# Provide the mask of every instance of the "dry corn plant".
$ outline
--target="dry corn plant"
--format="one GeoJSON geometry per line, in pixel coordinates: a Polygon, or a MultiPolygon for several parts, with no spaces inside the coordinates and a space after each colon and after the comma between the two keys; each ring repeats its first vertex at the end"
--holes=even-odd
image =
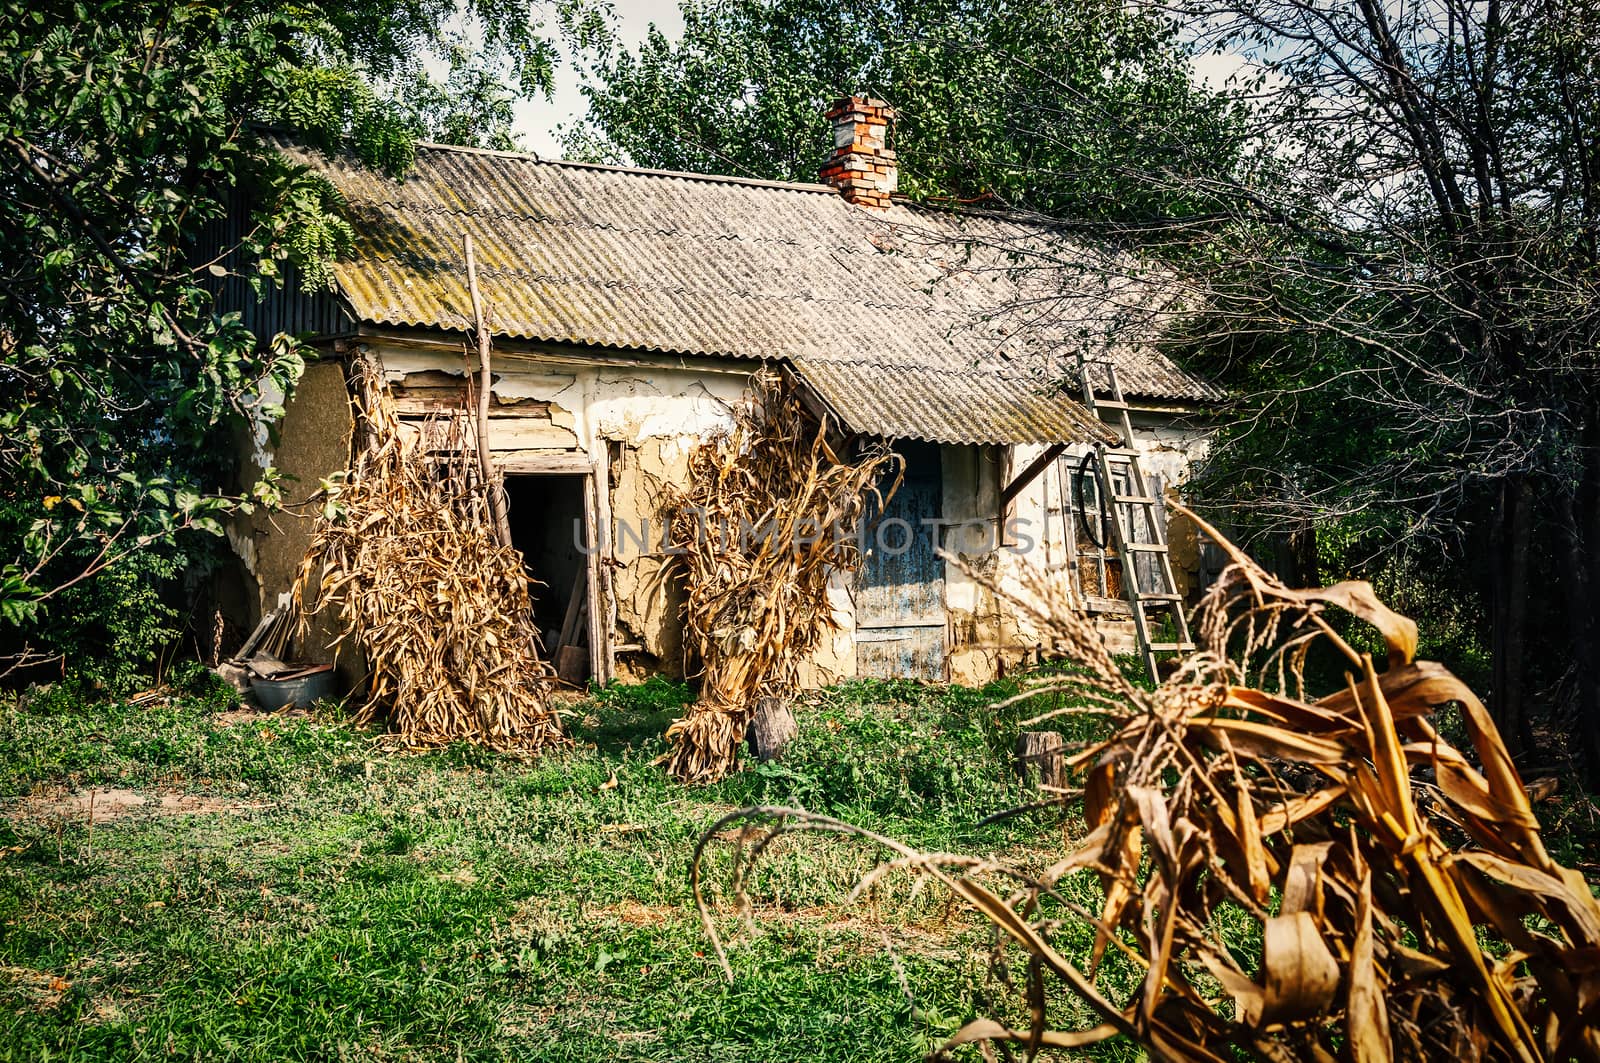
{"type": "Polygon", "coordinates": [[[529,587],[520,552],[499,544],[474,455],[471,418],[464,414],[428,422],[421,433],[404,434],[379,370],[368,364],[360,368],[353,403],[357,428],[350,470],[332,490],[292,592],[304,627],[315,612],[335,609],[343,630],[335,646],[351,639],[367,660],[370,688],[360,718],[366,722],[385,715],[406,746],[425,747],[463,740],[510,752],[528,753],[563,740],[557,714],[549,705],[550,671],[541,659],[530,613],[529,587]]]}
{"type": "MultiPolygon", "coordinates": [[[[794,809],[744,809],[712,827],[717,832],[742,819],[762,826],[745,854],[751,860],[787,828],[851,832],[890,850],[880,874],[910,870],[938,880],[995,926],[997,958],[1019,945],[1029,970],[1015,1025],[986,1017],[965,1025],[946,1046],[978,1043],[984,1056],[1080,1047],[1121,1035],[1163,1060],[1600,1060],[1600,907],[1584,878],[1548,856],[1526,792],[1484,707],[1467,687],[1437,663],[1415,660],[1416,625],[1383,605],[1364,582],[1303,591],[1288,589],[1207,528],[1233,559],[1198,611],[1201,648],[1153,693],[1127,683],[1090,622],[1063,588],[1042,579],[1012,601],[1079,669],[1036,681],[1023,696],[1053,691],[1075,707],[1049,712],[1098,715],[1111,736],[1086,745],[1068,760],[1081,785],[1087,834],[1050,867],[1033,875],[997,862],[921,852],[794,809]],[[1302,677],[1308,653],[1332,651],[1347,667],[1345,689],[1307,701],[1302,677]],[[1340,636],[1328,610],[1339,610],[1376,629],[1388,646],[1381,665],[1340,636]],[[1473,753],[1454,748],[1428,720],[1432,709],[1459,704],[1473,753]],[[1054,1029],[1064,990],[1098,1017],[1073,1029],[1054,1029]],[[1067,922],[1095,928],[1094,946],[1070,958],[1059,946],[1067,922]],[[1107,987],[1110,966],[1133,970],[1138,986],[1119,995],[1107,987]],[[1088,907],[1068,898],[1069,882],[1098,898],[1088,907]]],[[[715,941],[715,927],[704,902],[700,913],[715,941]]]]}
{"type": "Polygon", "coordinates": [[[730,432],[699,446],[691,456],[688,488],[671,490],[665,502],[686,579],[685,645],[700,662],[701,685],[697,702],[666,731],[672,747],[664,759],[671,774],[685,782],[712,782],[730,771],[758,699],[789,696],[798,688],[798,667],[837,626],[827,595],[831,573],[853,571],[860,559],[853,535],[887,465],[896,459],[886,447],[874,445],[853,461],[842,458],[829,447],[826,430],[775,376],[759,376],[736,411],[730,432]]]}

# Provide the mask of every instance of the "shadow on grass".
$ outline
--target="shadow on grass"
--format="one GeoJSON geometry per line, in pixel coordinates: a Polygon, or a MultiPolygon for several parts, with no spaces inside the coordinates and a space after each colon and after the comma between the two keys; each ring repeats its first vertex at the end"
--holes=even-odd
{"type": "Polygon", "coordinates": [[[681,716],[695,695],[686,682],[655,676],[639,684],[627,685],[615,682],[591,690],[592,707],[586,716],[572,725],[571,734],[579,742],[592,742],[601,754],[615,755],[660,743],[669,723],[681,716]]]}

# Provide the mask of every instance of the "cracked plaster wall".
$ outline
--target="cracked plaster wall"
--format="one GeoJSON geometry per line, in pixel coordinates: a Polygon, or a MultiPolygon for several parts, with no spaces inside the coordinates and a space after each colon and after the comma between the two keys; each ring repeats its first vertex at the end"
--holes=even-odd
{"type": "MultiPolygon", "coordinates": [[[[283,508],[273,511],[257,508],[253,514],[232,518],[225,527],[227,538],[241,564],[247,615],[241,618],[240,628],[249,632],[268,610],[289,607],[291,589],[311,539],[317,510],[300,505],[319,489],[320,481],[347,467],[353,424],[343,365],[330,361],[310,364],[290,397],[278,428],[276,445],[267,437],[253,432],[245,447],[241,471],[241,486],[253,484],[267,465],[275,466],[283,476],[283,508]]],[[[306,661],[322,663],[335,659],[329,644],[338,635],[331,617],[316,617],[297,656],[306,661]]],[[[340,676],[347,689],[360,681],[365,667],[352,653],[340,654],[340,676]]]]}
{"type": "MultiPolygon", "coordinates": [[[[1067,581],[1066,546],[1060,512],[1060,479],[1049,471],[1032,482],[1017,495],[1010,513],[1020,529],[1032,540],[1027,549],[1002,554],[1001,583],[1008,589],[1021,590],[1024,569],[1046,573],[1049,579],[1067,581]]],[[[1161,475],[1167,501],[1179,500],[1192,468],[1206,453],[1212,432],[1207,428],[1181,426],[1157,414],[1134,416],[1135,444],[1141,455],[1141,466],[1147,475],[1161,475]]],[[[1196,584],[1200,566],[1198,544],[1193,523],[1168,511],[1168,536],[1171,560],[1179,592],[1187,594],[1196,584]]],[[[1132,652],[1134,646],[1131,622],[1108,619],[1100,624],[1114,652],[1132,652]]],[[[1011,464],[1013,474],[1028,467],[1046,448],[1039,446],[1017,446],[1011,464]]],[[[1020,647],[1030,650],[1038,643],[1037,633],[1025,625],[1014,633],[1020,647]]],[[[1060,460],[1076,464],[1084,449],[1075,446],[1060,460]]]]}

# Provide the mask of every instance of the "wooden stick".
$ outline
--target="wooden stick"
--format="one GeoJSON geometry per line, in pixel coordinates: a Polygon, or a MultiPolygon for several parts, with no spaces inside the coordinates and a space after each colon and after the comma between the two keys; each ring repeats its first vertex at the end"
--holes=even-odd
{"type": "Polygon", "coordinates": [[[512,546],[504,496],[493,470],[488,429],[488,414],[492,389],[490,334],[487,327],[486,316],[478,285],[473,241],[471,235],[464,235],[464,246],[469,289],[474,317],[479,359],[480,386],[477,397],[476,432],[479,469],[489,505],[496,538],[503,547],[512,546]]]}

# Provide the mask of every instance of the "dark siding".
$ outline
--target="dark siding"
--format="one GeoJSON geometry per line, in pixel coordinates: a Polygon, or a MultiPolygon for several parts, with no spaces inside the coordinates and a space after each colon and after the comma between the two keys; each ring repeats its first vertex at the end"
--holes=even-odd
{"type": "MultiPolygon", "coordinates": [[[[291,267],[285,268],[282,285],[263,283],[259,297],[245,278],[232,274],[243,257],[234,251],[221,260],[231,273],[223,279],[204,273],[201,280],[213,296],[216,315],[239,311],[242,323],[256,335],[259,344],[266,345],[276,333],[285,332],[313,340],[353,334],[356,325],[344,299],[329,290],[310,294],[301,291],[299,273],[291,267]]],[[[230,196],[226,215],[206,228],[198,239],[192,260],[201,268],[226,250],[235,247],[249,227],[250,205],[244,193],[236,191],[230,196]]]]}

